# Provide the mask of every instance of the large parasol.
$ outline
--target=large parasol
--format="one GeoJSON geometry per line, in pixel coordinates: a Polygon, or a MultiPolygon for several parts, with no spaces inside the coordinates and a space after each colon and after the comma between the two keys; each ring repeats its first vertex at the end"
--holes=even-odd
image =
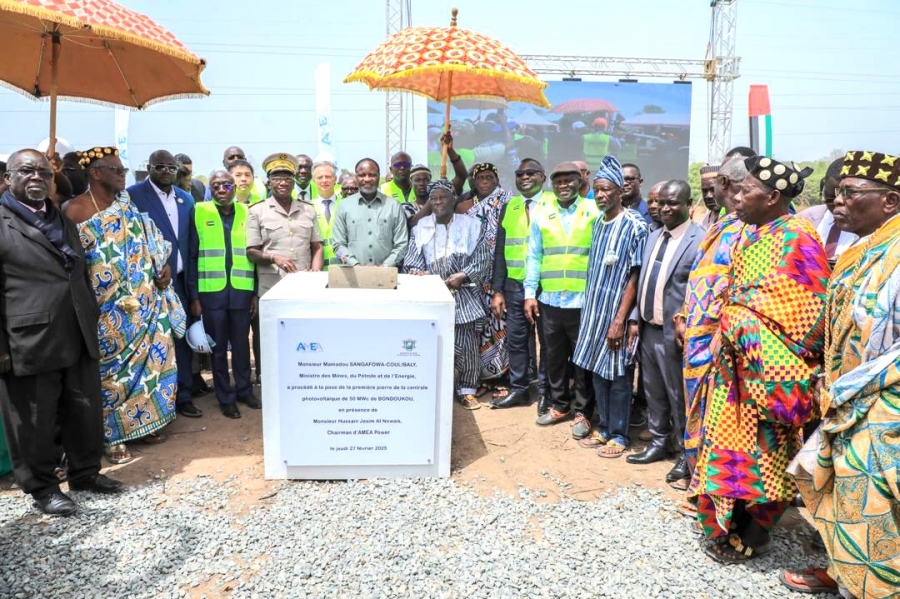
{"type": "MultiPolygon", "coordinates": [[[[445,103],[445,131],[450,129],[450,100],[462,98],[495,99],[524,102],[544,107],[551,106],[542,92],[547,85],[518,56],[495,39],[473,32],[457,28],[457,9],[453,8],[450,27],[408,27],[390,37],[364,58],[356,68],[345,78],[343,82],[364,82],[371,90],[386,91],[396,90],[412,92],[445,103]]],[[[445,145],[440,172],[442,178],[446,176],[446,149],[445,145]]]]}
{"type": "Polygon", "coordinates": [[[206,62],[195,55],[169,32],[145,16],[107,0],[0,0],[0,37],[3,41],[3,59],[0,63],[0,82],[35,99],[50,98],[50,154],[55,147],[57,98],[91,101],[140,109],[167,99],[205,96],[209,94],[199,79],[206,62]]]}
{"type": "Polygon", "coordinates": [[[606,100],[595,98],[585,98],[581,99],[574,99],[563,102],[555,106],[550,111],[561,114],[572,113],[586,113],[606,111],[611,113],[617,111],[617,107],[612,103],[606,100]]]}

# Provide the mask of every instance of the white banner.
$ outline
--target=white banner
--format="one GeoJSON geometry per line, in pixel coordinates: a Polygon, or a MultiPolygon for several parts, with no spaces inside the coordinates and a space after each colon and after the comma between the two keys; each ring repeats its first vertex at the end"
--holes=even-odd
{"type": "Polygon", "coordinates": [[[332,137],[330,93],[330,63],[321,63],[316,67],[315,76],[315,94],[318,148],[317,160],[324,160],[337,164],[337,157],[332,137]]]}
{"type": "MultiPolygon", "coordinates": [[[[124,167],[130,169],[129,159],[128,142],[129,125],[130,111],[116,107],[115,112],[115,144],[119,152],[120,159],[124,167]]],[[[134,171],[130,171],[126,177],[126,185],[131,187],[135,182],[134,171]]]]}
{"type": "Polygon", "coordinates": [[[431,465],[435,457],[437,333],[433,320],[380,320],[288,318],[280,320],[277,341],[278,347],[281,439],[283,459],[288,466],[377,465],[431,465]]]}

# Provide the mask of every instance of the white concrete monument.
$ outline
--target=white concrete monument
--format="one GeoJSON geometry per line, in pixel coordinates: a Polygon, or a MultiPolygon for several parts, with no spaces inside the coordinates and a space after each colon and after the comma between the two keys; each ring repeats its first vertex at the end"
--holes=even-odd
{"type": "Polygon", "coordinates": [[[453,393],[454,299],[438,276],[399,275],[397,289],[329,289],[327,272],[288,274],[260,300],[262,363],[262,388],[265,476],[269,479],[351,479],[387,477],[449,476],[453,393]]]}

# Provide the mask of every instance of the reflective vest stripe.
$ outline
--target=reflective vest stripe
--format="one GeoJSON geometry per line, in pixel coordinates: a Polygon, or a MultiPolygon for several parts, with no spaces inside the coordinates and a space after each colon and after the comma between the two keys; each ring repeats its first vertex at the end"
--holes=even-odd
{"type": "Polygon", "coordinates": [[[577,279],[586,279],[587,272],[568,270],[554,270],[552,271],[542,271],[541,273],[542,283],[548,279],[564,279],[568,278],[577,279]]]}
{"type": "Polygon", "coordinates": [[[562,247],[557,247],[545,248],[543,253],[545,256],[552,255],[568,254],[585,256],[589,255],[589,248],[576,246],[564,246],[562,247]]]}
{"type": "Polygon", "coordinates": [[[216,292],[224,290],[228,281],[235,290],[253,291],[255,284],[255,267],[246,256],[246,223],[249,209],[246,205],[239,203],[234,204],[235,215],[231,230],[232,265],[230,276],[226,272],[226,256],[225,233],[221,216],[215,203],[211,201],[195,204],[194,221],[200,244],[198,255],[198,291],[204,293],[216,292]]]}

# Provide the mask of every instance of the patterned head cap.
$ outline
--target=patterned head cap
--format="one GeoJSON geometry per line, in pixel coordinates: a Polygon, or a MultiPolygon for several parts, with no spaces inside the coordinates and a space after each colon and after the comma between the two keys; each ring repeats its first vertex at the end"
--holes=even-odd
{"type": "Polygon", "coordinates": [[[601,179],[605,179],[610,181],[620,188],[624,185],[624,180],[623,169],[616,157],[612,155],[607,155],[601,159],[601,163],[598,170],[594,176],[594,180],[601,179]]]}
{"type": "Polygon", "coordinates": [[[840,174],[841,178],[850,177],[865,179],[900,189],[900,157],[883,153],[864,151],[852,151],[847,153],[843,161],[840,174]]]}
{"type": "Polygon", "coordinates": [[[720,169],[720,165],[706,165],[700,168],[700,173],[701,179],[706,178],[710,178],[715,179],[720,169]]]}
{"type": "Polygon", "coordinates": [[[429,198],[433,192],[440,189],[448,192],[454,199],[456,196],[455,191],[452,182],[446,179],[440,179],[433,182],[428,185],[427,190],[429,198]]]}
{"type": "Polygon", "coordinates": [[[801,170],[799,166],[792,162],[783,163],[766,156],[756,156],[745,159],[744,163],[750,174],[767,186],[778,191],[787,198],[793,198],[800,194],[804,187],[804,181],[814,170],[810,167],[806,167],[801,170]]]}
{"type": "Polygon", "coordinates": [[[472,168],[471,175],[474,179],[479,173],[486,172],[493,172],[495,176],[499,179],[499,172],[496,166],[490,163],[477,163],[472,168]]]}
{"type": "Polygon", "coordinates": [[[79,152],[79,164],[86,167],[95,161],[103,158],[107,156],[119,156],[119,152],[117,148],[113,147],[95,147],[87,151],[79,152]]]}

